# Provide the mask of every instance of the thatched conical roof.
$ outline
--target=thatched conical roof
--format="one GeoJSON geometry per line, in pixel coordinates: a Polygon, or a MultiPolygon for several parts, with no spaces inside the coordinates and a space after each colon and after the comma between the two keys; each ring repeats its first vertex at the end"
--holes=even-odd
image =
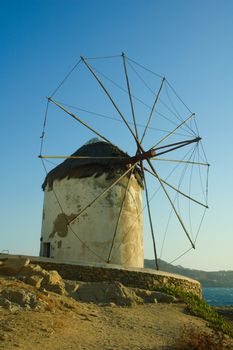
{"type": "MultiPolygon", "coordinates": [[[[97,177],[103,174],[103,173],[107,173],[107,179],[113,178],[117,175],[124,173],[129,167],[130,157],[127,153],[122,151],[118,147],[104,141],[99,141],[95,142],[91,142],[84,145],[71,155],[74,156],[87,156],[91,158],[69,158],[57,166],[48,173],[42,186],[44,191],[48,184],[48,189],[52,189],[53,183],[56,180],[61,180],[65,178],[81,178],[93,176],[97,177]],[[102,159],[93,157],[106,157],[102,159]]],[[[142,183],[140,171],[136,168],[134,172],[140,184],[142,183]]]]}

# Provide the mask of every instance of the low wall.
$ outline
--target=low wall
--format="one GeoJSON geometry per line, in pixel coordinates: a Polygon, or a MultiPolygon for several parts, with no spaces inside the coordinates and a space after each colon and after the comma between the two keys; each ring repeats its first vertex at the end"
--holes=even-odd
{"type": "MultiPolygon", "coordinates": [[[[201,287],[199,282],[184,276],[173,274],[166,272],[151,269],[135,268],[125,268],[118,265],[106,264],[88,264],[81,262],[69,262],[65,263],[55,259],[29,256],[28,257],[33,264],[38,264],[43,268],[47,270],[56,270],[64,279],[91,282],[117,281],[120,282],[126,286],[151,290],[155,290],[162,287],[179,288],[187,292],[190,292],[200,297],[201,297],[201,287]]],[[[16,258],[20,255],[0,254],[0,258],[16,258]]]]}
{"type": "Polygon", "coordinates": [[[96,265],[77,264],[56,262],[51,259],[42,260],[41,258],[31,258],[31,261],[38,264],[45,269],[50,270],[55,270],[65,279],[89,282],[118,281],[127,286],[151,290],[155,290],[162,287],[180,288],[187,292],[190,292],[200,297],[201,297],[201,290],[200,283],[197,281],[183,276],[150,269],[139,269],[125,268],[115,265],[109,265],[105,266],[100,264],[96,265]]]}

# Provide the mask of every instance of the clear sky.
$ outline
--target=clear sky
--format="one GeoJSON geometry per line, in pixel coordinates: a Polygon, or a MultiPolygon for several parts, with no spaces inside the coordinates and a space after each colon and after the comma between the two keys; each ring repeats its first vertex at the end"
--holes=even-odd
{"type": "MultiPolygon", "coordinates": [[[[229,0],[192,0],[147,0],[143,1],[133,0],[84,0],[54,0],[6,1],[0,0],[0,37],[1,51],[0,82],[1,145],[1,197],[0,250],[8,250],[12,253],[38,254],[43,200],[43,193],[41,189],[44,173],[41,163],[38,158],[41,132],[46,101],[45,97],[50,94],[81,54],[85,56],[99,56],[120,54],[124,50],[128,56],[161,74],[166,76],[192,110],[197,113],[200,133],[203,138],[205,150],[211,165],[209,191],[209,208],[201,231],[196,250],[180,259],[177,263],[187,267],[209,270],[233,269],[233,208],[232,204],[233,192],[232,180],[233,176],[232,158],[233,102],[233,2],[229,0]]],[[[54,135],[53,142],[57,142],[60,149],[65,149],[69,140],[60,128],[58,140],[54,135]]],[[[145,257],[153,258],[149,241],[146,241],[145,257]]],[[[81,146],[79,137],[77,133],[77,147],[81,146]]],[[[110,137],[116,132],[109,129],[110,137]]]]}

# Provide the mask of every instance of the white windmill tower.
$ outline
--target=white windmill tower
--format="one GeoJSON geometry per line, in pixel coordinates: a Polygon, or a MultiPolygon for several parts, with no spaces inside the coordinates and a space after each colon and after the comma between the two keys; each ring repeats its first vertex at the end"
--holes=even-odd
{"type": "MultiPolygon", "coordinates": [[[[125,88],[93,67],[90,63],[91,58],[82,57],[48,99],[44,124],[41,140],[40,156],[47,174],[43,187],[45,195],[41,242],[41,255],[68,261],[102,262],[134,267],[143,267],[143,213],[148,212],[147,230],[150,229],[156,266],[158,270],[158,244],[159,234],[155,235],[154,222],[166,216],[168,220],[160,248],[162,252],[172,216],[176,222],[171,224],[172,235],[179,227],[189,246],[179,257],[194,248],[206,210],[208,189],[208,164],[198,131],[195,116],[183,102],[169,82],[163,77],[122,54],[112,57],[92,58],[96,60],[119,59],[123,64],[125,88]],[[89,71],[119,117],[117,121],[123,124],[134,144],[135,150],[131,156],[124,151],[101,132],[77,115],[76,110],[104,118],[116,119],[56,100],[54,96],[81,63],[86,72],[89,71]],[[100,138],[84,145],[70,156],[53,156],[44,154],[44,140],[47,117],[50,104],[80,124],[84,129],[100,138]],[[132,121],[122,111],[108,90],[101,77],[127,95],[132,121]],[[150,105],[131,92],[132,86],[127,66],[150,92],[153,97],[150,105]],[[151,201],[154,196],[150,189],[151,182],[156,180],[158,187],[155,194],[160,190],[170,209],[170,214],[165,215],[161,204],[158,200],[156,213],[152,210],[151,201]],[[185,200],[184,209],[188,211],[188,220],[191,225],[191,205],[201,208],[199,218],[196,209],[193,216],[197,222],[196,229],[189,229],[181,212],[181,199],[185,200]],[[139,73],[137,68],[153,75],[158,81],[157,89],[152,89],[139,73]],[[65,161],[48,172],[44,162],[51,158],[65,158],[65,161]],[[135,103],[140,104],[140,122],[137,123],[135,103]],[[145,144],[145,140],[152,129],[158,133],[145,144]],[[175,98],[183,108],[181,114],[174,105],[175,98]],[[188,185],[183,187],[183,180],[189,171],[188,185]],[[151,122],[156,114],[156,126],[160,122],[160,128],[156,128],[151,122]],[[179,177],[174,173],[183,166],[179,177]],[[145,208],[142,204],[142,195],[144,191],[145,208]],[[162,95],[165,90],[167,98],[166,103],[162,95]],[[149,113],[145,114],[142,108],[149,108],[149,113]],[[175,158],[166,158],[171,154],[176,154],[175,158]],[[185,155],[181,155],[182,150],[188,150],[185,155]],[[167,166],[175,166],[169,170],[167,166]],[[162,176],[160,170],[165,172],[162,176]],[[143,128],[141,134],[139,128],[143,128]],[[164,109],[159,111],[158,107],[164,109]],[[173,94],[173,101],[170,95],[173,94]]],[[[84,91],[91,92],[86,89],[79,89],[80,94],[84,91]]]]}

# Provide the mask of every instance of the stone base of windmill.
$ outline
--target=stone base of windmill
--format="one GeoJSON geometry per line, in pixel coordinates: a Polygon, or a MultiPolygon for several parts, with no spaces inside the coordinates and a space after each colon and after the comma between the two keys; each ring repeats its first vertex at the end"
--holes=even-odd
{"type": "MultiPolygon", "coordinates": [[[[189,292],[201,297],[201,290],[200,283],[197,281],[187,277],[157,270],[140,268],[125,268],[119,265],[103,264],[88,264],[80,262],[73,263],[69,262],[65,263],[61,261],[50,258],[46,258],[30,256],[7,255],[1,254],[0,259],[2,261],[10,261],[9,269],[15,274],[20,273],[15,270],[22,268],[21,264],[25,261],[26,265],[29,258],[31,264],[38,265],[43,269],[47,271],[56,271],[64,280],[97,283],[113,283],[118,282],[127,287],[136,288],[151,291],[160,290],[164,288],[179,288],[186,292],[189,292]]],[[[2,268],[4,270],[3,265],[2,268]]]]}

